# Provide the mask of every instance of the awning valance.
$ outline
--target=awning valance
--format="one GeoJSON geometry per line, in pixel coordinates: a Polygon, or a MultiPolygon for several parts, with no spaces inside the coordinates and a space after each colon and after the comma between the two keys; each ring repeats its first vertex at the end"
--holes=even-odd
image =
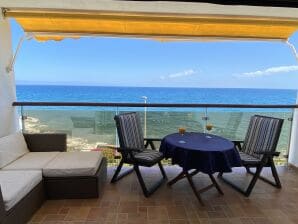
{"type": "Polygon", "coordinates": [[[241,39],[274,40],[287,40],[298,28],[298,19],[282,18],[237,16],[211,15],[169,14],[153,13],[145,13],[90,11],[66,11],[6,10],[5,16],[15,18],[25,31],[33,34],[36,39],[41,41],[52,40],[61,40],[67,37],[75,37],[99,35],[106,36],[121,36],[163,39],[195,39],[199,38],[216,39],[241,39]]]}

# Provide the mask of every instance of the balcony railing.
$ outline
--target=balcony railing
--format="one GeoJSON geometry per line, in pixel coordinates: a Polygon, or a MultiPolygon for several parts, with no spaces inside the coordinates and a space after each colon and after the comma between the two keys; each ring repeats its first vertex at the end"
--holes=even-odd
{"type": "Polygon", "coordinates": [[[34,133],[62,132],[68,135],[68,151],[87,150],[103,150],[111,163],[114,163],[114,155],[111,150],[117,143],[117,136],[113,117],[117,114],[124,112],[137,111],[140,115],[144,130],[144,134],[148,137],[161,138],[170,133],[177,132],[179,127],[185,127],[187,131],[206,132],[206,124],[212,124],[213,126],[211,133],[225,137],[232,140],[242,140],[245,135],[250,117],[255,114],[277,117],[284,119],[284,123],[277,150],[281,152],[277,162],[284,165],[287,161],[293,114],[293,109],[298,108],[298,105],[266,105],[222,104],[192,104],[128,103],[60,102],[14,102],[12,106],[18,106],[23,129],[24,132],[34,133]]]}

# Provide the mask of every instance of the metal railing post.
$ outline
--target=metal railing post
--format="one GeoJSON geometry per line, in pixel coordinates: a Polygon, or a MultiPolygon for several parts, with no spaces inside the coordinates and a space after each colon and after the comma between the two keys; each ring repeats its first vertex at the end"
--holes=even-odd
{"type": "Polygon", "coordinates": [[[24,134],[25,130],[25,119],[28,118],[24,115],[23,106],[21,106],[21,121],[22,131],[24,134]]]}
{"type": "MultiPolygon", "coordinates": [[[[147,108],[145,105],[144,110],[144,136],[146,139],[147,135],[147,108]]],[[[147,104],[147,101],[148,97],[146,96],[142,96],[142,97],[144,100],[144,104],[147,104]]]]}

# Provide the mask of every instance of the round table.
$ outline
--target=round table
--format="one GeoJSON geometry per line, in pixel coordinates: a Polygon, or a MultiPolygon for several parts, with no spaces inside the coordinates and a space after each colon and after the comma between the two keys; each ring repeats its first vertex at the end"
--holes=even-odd
{"type": "Polygon", "coordinates": [[[176,164],[182,167],[182,172],[174,179],[168,182],[168,185],[172,185],[182,178],[186,177],[200,202],[203,204],[199,194],[213,187],[215,187],[222,195],[223,193],[212,174],[216,172],[231,172],[233,167],[237,167],[241,166],[241,160],[238,152],[235,147],[234,143],[222,137],[210,134],[190,132],[183,134],[176,133],[168,135],[161,140],[160,151],[163,152],[166,158],[172,158],[172,164],[176,164]],[[200,172],[208,174],[212,182],[212,184],[197,191],[191,177],[200,172]],[[188,172],[193,169],[195,171],[188,172]]]}
{"type": "Polygon", "coordinates": [[[232,172],[232,167],[241,166],[241,162],[240,157],[238,152],[235,148],[234,143],[222,137],[210,134],[190,132],[187,132],[183,135],[177,133],[171,134],[163,138],[161,142],[160,151],[163,152],[166,158],[172,158],[172,163],[177,164],[186,170],[196,169],[207,174],[212,174],[216,172],[232,172]]]}

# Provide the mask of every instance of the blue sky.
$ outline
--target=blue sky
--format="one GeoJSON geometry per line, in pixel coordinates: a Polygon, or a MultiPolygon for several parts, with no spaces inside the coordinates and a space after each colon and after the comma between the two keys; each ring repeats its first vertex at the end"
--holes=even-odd
{"type": "MultiPolygon", "coordinates": [[[[244,88],[267,88],[298,89],[298,64],[290,48],[283,42],[230,41],[214,42],[163,42],[152,40],[117,38],[110,38],[92,37],[94,38],[66,39],[60,42],[51,41],[45,42],[38,42],[34,40],[28,40],[24,42],[15,64],[15,72],[17,83],[22,84],[56,84],[79,85],[124,86],[192,87],[244,88]]],[[[11,20],[14,50],[23,33],[22,29],[16,22],[11,20]]],[[[289,39],[298,49],[298,33],[289,39]]]]}

